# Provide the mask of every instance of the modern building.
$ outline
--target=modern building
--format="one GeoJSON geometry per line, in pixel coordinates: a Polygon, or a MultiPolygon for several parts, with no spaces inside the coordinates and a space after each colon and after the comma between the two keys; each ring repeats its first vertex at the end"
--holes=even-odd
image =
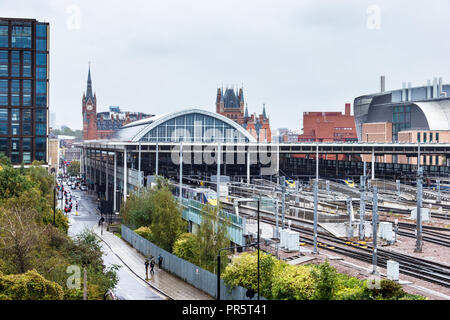
{"type": "MultiPolygon", "coordinates": [[[[358,141],[375,142],[418,142],[417,137],[411,138],[415,134],[422,133],[424,138],[419,143],[446,143],[450,141],[445,139],[449,136],[445,133],[450,130],[450,84],[442,84],[442,78],[434,78],[433,83],[429,80],[425,86],[412,87],[410,83],[403,83],[402,89],[385,91],[385,79],[382,75],[380,92],[354,98],[354,110],[358,141]],[[439,139],[425,139],[438,133],[439,139]]],[[[417,163],[417,159],[400,159],[394,154],[391,158],[377,159],[377,161],[399,163],[417,163]]],[[[442,164],[443,158],[430,162],[442,164]]],[[[364,161],[370,161],[370,156],[365,156],[364,161]]]]}
{"type": "Polygon", "coordinates": [[[107,139],[117,130],[123,126],[137,120],[143,119],[154,115],[137,112],[125,112],[121,111],[119,106],[110,106],[109,111],[97,113],[97,102],[96,93],[93,93],[90,66],[89,67],[87,85],[87,89],[85,93],[83,93],[82,104],[83,128],[83,140],[107,139]]]}
{"type": "Polygon", "coordinates": [[[32,19],[0,18],[0,152],[6,154],[14,165],[23,164],[30,164],[33,160],[48,161],[48,119],[49,49],[49,24],[32,19]]]}
{"type": "Polygon", "coordinates": [[[231,88],[226,88],[224,92],[223,88],[217,88],[216,105],[216,113],[220,114],[236,122],[245,128],[259,142],[272,143],[272,135],[270,127],[270,121],[266,114],[265,105],[263,105],[263,110],[259,116],[255,113],[249,116],[248,110],[248,106],[246,106],[244,111],[244,99],[243,88],[241,88],[237,91],[231,88]]]}

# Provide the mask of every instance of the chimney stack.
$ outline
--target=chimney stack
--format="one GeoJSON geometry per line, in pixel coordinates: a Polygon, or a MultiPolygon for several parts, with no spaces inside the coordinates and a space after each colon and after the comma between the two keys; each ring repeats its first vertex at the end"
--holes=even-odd
{"type": "Polygon", "coordinates": [[[381,85],[380,92],[385,92],[385,77],[383,74],[380,79],[381,81],[381,85]]]}
{"type": "Polygon", "coordinates": [[[442,94],[442,77],[439,77],[438,86],[438,98],[440,98],[442,94]]]}
{"type": "Polygon", "coordinates": [[[431,81],[429,80],[427,80],[427,88],[426,92],[427,96],[426,97],[427,99],[431,99],[431,81]]]}
{"type": "Polygon", "coordinates": [[[437,90],[437,80],[436,76],[433,80],[433,91],[432,98],[436,98],[438,97],[437,90]]]}
{"type": "Polygon", "coordinates": [[[351,105],[350,103],[346,103],[345,106],[345,114],[346,116],[350,116],[351,111],[350,108],[351,110],[351,105]]]}
{"type": "Polygon", "coordinates": [[[404,81],[402,84],[402,96],[401,101],[405,101],[406,99],[406,84],[404,81]]]}
{"type": "Polygon", "coordinates": [[[412,82],[408,82],[408,101],[411,101],[412,99],[411,83],[412,82]]]}

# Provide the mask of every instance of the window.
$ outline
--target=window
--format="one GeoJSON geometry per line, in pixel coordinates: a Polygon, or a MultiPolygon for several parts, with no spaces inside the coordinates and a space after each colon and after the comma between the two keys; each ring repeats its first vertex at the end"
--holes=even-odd
{"type": "Polygon", "coordinates": [[[32,146],[31,143],[31,138],[23,138],[23,151],[31,151],[32,146]]]}
{"type": "Polygon", "coordinates": [[[420,139],[421,135],[419,131],[417,134],[417,142],[421,143],[420,142],[420,141],[421,137],[420,139]]]}
{"type": "Polygon", "coordinates": [[[12,27],[11,42],[11,46],[14,48],[31,48],[31,40],[32,28],[33,27],[21,24],[19,25],[13,25],[12,27]]]}
{"type": "Polygon", "coordinates": [[[36,84],[36,94],[40,95],[41,94],[45,94],[47,92],[47,88],[46,85],[47,85],[46,81],[37,81],[36,84]]]}
{"type": "Polygon", "coordinates": [[[18,51],[12,51],[11,54],[11,76],[15,77],[19,77],[20,75],[20,52],[18,51]]]}
{"type": "Polygon", "coordinates": [[[433,134],[434,133],[430,132],[429,137],[429,141],[430,143],[433,142],[433,134]]]}
{"type": "Polygon", "coordinates": [[[427,141],[426,132],[424,132],[423,135],[423,142],[426,143],[427,141]]]}
{"type": "Polygon", "coordinates": [[[42,123],[36,123],[35,128],[36,126],[36,135],[46,135],[46,124],[42,123]]]}
{"type": "Polygon", "coordinates": [[[47,78],[47,69],[44,67],[37,67],[36,69],[36,73],[37,79],[39,79],[46,80],[47,78]]]}
{"type": "Polygon", "coordinates": [[[20,110],[18,109],[12,109],[11,112],[11,134],[14,135],[20,135],[20,110]]]}
{"type": "Polygon", "coordinates": [[[8,133],[8,109],[0,109],[0,134],[3,135],[7,135],[8,133]]]}
{"type": "Polygon", "coordinates": [[[8,150],[8,138],[0,138],[0,152],[6,153],[8,150]]]}
{"type": "Polygon", "coordinates": [[[8,71],[8,51],[0,51],[0,76],[8,76],[9,72],[8,71]]]}
{"type": "Polygon", "coordinates": [[[36,24],[36,37],[45,38],[47,37],[47,25],[45,24],[36,24]]]}
{"type": "Polygon", "coordinates": [[[31,106],[31,96],[32,90],[31,85],[32,87],[32,81],[30,80],[23,80],[23,105],[26,106],[31,106]]]}
{"type": "Polygon", "coordinates": [[[36,121],[39,122],[46,122],[46,110],[36,110],[36,121]]]}
{"type": "Polygon", "coordinates": [[[27,164],[31,163],[31,152],[23,152],[22,157],[23,155],[23,161],[26,165],[27,164]]]}
{"type": "Polygon", "coordinates": [[[5,106],[8,105],[8,80],[0,80],[0,104],[1,106],[5,106]]]}
{"type": "Polygon", "coordinates": [[[36,42],[36,50],[39,51],[47,51],[47,40],[45,39],[37,39],[36,42]]]}
{"type": "Polygon", "coordinates": [[[0,47],[8,47],[8,36],[9,34],[8,25],[0,25],[0,47]]]}
{"type": "Polygon", "coordinates": [[[45,53],[37,53],[36,56],[36,64],[40,66],[46,66],[47,64],[47,54],[45,53]]]}
{"type": "Polygon", "coordinates": [[[436,132],[435,137],[435,141],[438,142],[439,142],[439,134],[440,133],[436,132]]]}
{"type": "Polygon", "coordinates": [[[23,76],[26,77],[31,77],[32,75],[32,56],[31,52],[27,51],[26,51],[24,52],[23,53],[23,76]]]}
{"type": "Polygon", "coordinates": [[[19,106],[20,104],[20,80],[12,80],[11,83],[11,105],[15,106],[19,106]]]}

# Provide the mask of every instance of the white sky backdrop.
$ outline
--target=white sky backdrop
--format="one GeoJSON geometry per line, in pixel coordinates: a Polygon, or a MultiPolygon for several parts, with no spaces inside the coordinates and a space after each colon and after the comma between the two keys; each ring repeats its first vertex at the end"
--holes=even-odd
{"type": "Polygon", "coordinates": [[[445,84],[450,82],[448,59],[450,51],[450,0],[423,1],[309,0],[228,0],[224,1],[210,0],[107,1],[103,0],[1,0],[0,5],[0,16],[34,18],[51,23],[50,100],[50,112],[55,112],[57,125],[66,124],[73,128],[82,128],[81,103],[82,94],[86,87],[88,61],[91,61],[93,87],[98,99],[98,111],[106,111],[107,106],[118,105],[123,109],[157,114],[192,107],[215,111],[216,87],[244,83],[244,92],[250,113],[261,112],[263,102],[271,119],[272,131],[281,126],[300,131],[303,111],[343,111],[345,102],[352,103],[356,96],[379,91],[379,75],[386,74],[386,90],[401,88],[403,80],[419,86],[435,76],[442,76],[445,84]],[[380,19],[375,21],[374,11],[366,12],[372,4],[380,10],[380,19]]]}

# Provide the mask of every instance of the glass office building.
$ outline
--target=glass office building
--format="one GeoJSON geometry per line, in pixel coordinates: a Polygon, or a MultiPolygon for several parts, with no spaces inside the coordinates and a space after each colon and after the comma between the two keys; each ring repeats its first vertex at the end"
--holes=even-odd
{"type": "Polygon", "coordinates": [[[28,164],[35,160],[41,160],[47,163],[48,113],[48,87],[49,53],[49,24],[30,19],[0,18],[0,152],[8,156],[14,164],[28,164]]]}

